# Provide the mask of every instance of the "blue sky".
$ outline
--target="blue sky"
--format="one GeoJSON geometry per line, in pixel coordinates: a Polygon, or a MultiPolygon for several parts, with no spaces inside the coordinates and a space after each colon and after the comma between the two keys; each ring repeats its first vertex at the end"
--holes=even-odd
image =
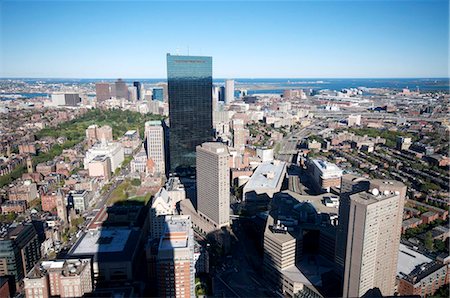
{"type": "Polygon", "coordinates": [[[0,62],[0,77],[127,78],[166,78],[166,53],[192,54],[213,56],[214,77],[246,78],[276,77],[280,78],[413,77],[448,77],[449,33],[449,5],[447,0],[399,1],[227,1],[181,1],[26,1],[0,0],[1,9],[0,62]]]}

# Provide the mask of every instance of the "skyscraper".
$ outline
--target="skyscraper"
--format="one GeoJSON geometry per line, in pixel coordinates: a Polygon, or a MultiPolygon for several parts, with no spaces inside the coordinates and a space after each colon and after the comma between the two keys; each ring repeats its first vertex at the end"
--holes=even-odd
{"type": "Polygon", "coordinates": [[[133,85],[136,89],[137,95],[136,93],[137,97],[137,101],[142,100],[142,95],[143,97],[142,90],[142,86],[140,82],[139,81],[135,81],[134,80],[133,85]]]}
{"type": "Polygon", "coordinates": [[[350,204],[348,222],[348,230],[344,277],[343,297],[361,297],[370,290],[378,289],[384,297],[394,295],[400,239],[404,201],[407,187],[398,181],[380,180],[372,180],[368,191],[350,195],[350,204]]]}
{"type": "Polygon", "coordinates": [[[170,137],[170,168],[173,173],[180,167],[195,167],[195,149],[197,145],[213,140],[212,109],[212,57],[192,56],[176,56],[167,54],[168,93],[169,97],[170,137]]]}
{"type": "Polygon", "coordinates": [[[110,83],[96,83],[96,97],[98,102],[104,101],[105,100],[110,99],[111,95],[110,83]]]}
{"type": "Polygon", "coordinates": [[[115,94],[116,98],[121,98],[128,99],[128,88],[126,84],[122,79],[118,79],[115,83],[115,94]]]}
{"type": "Polygon", "coordinates": [[[215,229],[229,225],[230,196],[229,171],[228,160],[229,156],[228,147],[221,143],[209,142],[197,147],[197,158],[196,162],[197,178],[197,204],[199,215],[211,222],[215,229]]]}
{"type": "Polygon", "coordinates": [[[160,121],[149,121],[145,123],[145,133],[147,148],[147,157],[153,161],[155,166],[155,171],[160,174],[164,175],[166,171],[165,162],[165,135],[163,123],[160,121]]]}
{"type": "Polygon", "coordinates": [[[184,215],[178,215],[174,216],[166,216],[165,230],[163,235],[160,240],[157,257],[158,296],[165,297],[195,297],[195,272],[194,249],[194,238],[190,216],[184,215]]]}
{"type": "Polygon", "coordinates": [[[369,188],[369,181],[362,177],[354,175],[349,174],[342,176],[340,190],[339,213],[339,223],[337,229],[336,241],[335,254],[335,259],[336,271],[341,278],[344,272],[346,249],[347,242],[348,224],[349,213],[350,205],[350,195],[363,191],[367,191],[369,188]]]}
{"type": "Polygon", "coordinates": [[[229,80],[225,80],[225,104],[230,104],[234,99],[234,90],[235,92],[234,84],[234,80],[228,79],[229,80]]]}

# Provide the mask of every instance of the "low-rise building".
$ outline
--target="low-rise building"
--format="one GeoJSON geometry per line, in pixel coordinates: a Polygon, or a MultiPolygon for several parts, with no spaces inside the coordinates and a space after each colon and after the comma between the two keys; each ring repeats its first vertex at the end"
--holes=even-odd
{"type": "Polygon", "coordinates": [[[336,165],[323,160],[317,159],[312,159],[308,164],[308,169],[317,189],[322,190],[329,192],[332,187],[340,187],[343,171],[338,167],[336,165]]]}
{"type": "Polygon", "coordinates": [[[283,182],[286,175],[286,163],[278,160],[275,160],[271,162],[264,162],[259,165],[249,180],[245,185],[243,189],[243,200],[249,199],[249,193],[254,192],[258,195],[263,194],[267,194],[271,199],[274,194],[280,191],[283,182]]]}
{"type": "Polygon", "coordinates": [[[97,143],[91,148],[87,151],[84,160],[84,169],[88,169],[90,162],[97,156],[105,155],[110,159],[111,167],[111,171],[113,172],[121,165],[124,160],[124,152],[123,148],[121,144],[116,142],[100,142],[102,143],[97,143]]]}
{"type": "Polygon", "coordinates": [[[37,187],[37,183],[33,183],[29,180],[27,180],[22,183],[19,182],[19,184],[13,186],[8,189],[8,199],[11,201],[24,201],[29,202],[37,198],[38,196],[37,187]]]}
{"type": "Polygon", "coordinates": [[[27,207],[27,202],[22,200],[18,201],[7,201],[1,204],[1,212],[2,214],[15,213],[23,213],[26,211],[27,207]]]}
{"type": "Polygon", "coordinates": [[[24,280],[25,298],[37,298],[55,296],[63,298],[67,297],[82,297],[87,293],[91,293],[93,289],[93,282],[91,268],[91,259],[68,259],[62,260],[42,261],[29,272],[24,280]]]}

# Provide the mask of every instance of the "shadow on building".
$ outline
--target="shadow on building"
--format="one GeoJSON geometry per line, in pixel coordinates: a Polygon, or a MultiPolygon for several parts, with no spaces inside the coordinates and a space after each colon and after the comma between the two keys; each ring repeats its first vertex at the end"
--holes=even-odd
{"type": "Polygon", "coordinates": [[[85,297],[125,297],[136,296],[141,297],[148,296],[147,281],[148,272],[145,263],[145,253],[144,246],[148,233],[148,206],[141,201],[127,200],[101,209],[87,227],[85,234],[81,236],[67,254],[66,258],[90,258],[92,262],[92,272],[94,283],[94,291],[85,297]]]}

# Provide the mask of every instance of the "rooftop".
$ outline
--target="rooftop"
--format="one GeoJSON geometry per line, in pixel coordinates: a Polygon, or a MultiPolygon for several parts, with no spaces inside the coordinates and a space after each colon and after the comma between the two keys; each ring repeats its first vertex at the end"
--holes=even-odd
{"type": "Polygon", "coordinates": [[[322,173],[327,172],[340,172],[342,175],[342,170],[334,164],[320,159],[313,159],[312,162],[322,173]]]}
{"type": "Polygon", "coordinates": [[[140,233],[139,229],[132,229],[119,227],[115,228],[111,227],[112,228],[101,228],[96,231],[92,230],[82,235],[69,252],[68,255],[74,257],[94,257],[95,260],[101,257],[103,261],[116,261],[131,260],[136,249],[140,233]]]}
{"type": "Polygon", "coordinates": [[[397,267],[397,275],[402,276],[410,274],[416,267],[421,265],[425,263],[429,263],[433,260],[417,251],[412,249],[404,244],[400,243],[397,267]]]}
{"type": "Polygon", "coordinates": [[[278,184],[279,180],[283,178],[282,175],[286,166],[286,163],[281,161],[272,161],[270,162],[265,162],[259,165],[253,174],[250,178],[245,187],[245,188],[249,190],[261,188],[276,188],[278,184]]]}
{"type": "Polygon", "coordinates": [[[186,248],[190,245],[188,244],[191,225],[190,216],[175,216],[173,217],[167,217],[166,219],[165,230],[164,234],[161,238],[161,241],[159,246],[159,250],[171,250],[175,248],[186,248]]]}

